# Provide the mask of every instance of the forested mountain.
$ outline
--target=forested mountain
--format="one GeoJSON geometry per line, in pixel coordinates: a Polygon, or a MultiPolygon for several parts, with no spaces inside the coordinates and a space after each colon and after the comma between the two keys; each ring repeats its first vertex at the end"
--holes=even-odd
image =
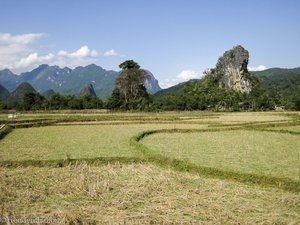
{"type": "Polygon", "coordinates": [[[254,75],[259,78],[264,88],[267,89],[271,96],[275,97],[278,104],[290,104],[295,101],[300,99],[300,67],[292,69],[273,68],[262,71],[250,72],[254,75]]]}
{"type": "Polygon", "coordinates": [[[9,70],[7,69],[3,69],[5,70],[0,71],[0,84],[4,87],[9,91],[11,92],[12,91],[17,87],[17,85],[21,83],[20,80],[21,82],[20,76],[17,75],[13,73],[9,70]]]}
{"type": "Polygon", "coordinates": [[[199,79],[191,79],[191,80],[184,82],[178,84],[165,89],[163,89],[157,92],[154,96],[157,97],[161,97],[168,94],[182,94],[184,93],[184,89],[187,84],[192,84],[196,83],[200,81],[199,79]]]}
{"type": "Polygon", "coordinates": [[[0,101],[7,101],[8,98],[10,93],[9,92],[6,88],[1,85],[0,86],[0,101]]]}
{"type": "Polygon", "coordinates": [[[25,94],[30,93],[36,93],[36,90],[27,82],[23,82],[11,93],[10,94],[8,100],[11,102],[20,102],[22,101],[25,94]]]}
{"type": "Polygon", "coordinates": [[[46,91],[41,93],[41,94],[44,98],[49,100],[53,94],[55,94],[54,90],[50,89],[46,91]]]}
{"type": "MultiPolygon", "coordinates": [[[[99,66],[93,64],[83,67],[77,67],[73,70],[67,67],[63,68],[56,66],[51,66],[44,64],[33,70],[17,75],[8,70],[4,70],[0,71],[0,84],[11,92],[21,83],[25,81],[29,83],[39,92],[44,92],[51,89],[62,94],[79,94],[79,91],[87,84],[92,83],[97,96],[104,97],[111,95],[117,77],[119,73],[111,70],[106,70],[99,66]]],[[[145,83],[148,93],[154,93],[161,89],[159,86],[157,81],[151,72],[147,71],[150,79],[145,83]]]]}

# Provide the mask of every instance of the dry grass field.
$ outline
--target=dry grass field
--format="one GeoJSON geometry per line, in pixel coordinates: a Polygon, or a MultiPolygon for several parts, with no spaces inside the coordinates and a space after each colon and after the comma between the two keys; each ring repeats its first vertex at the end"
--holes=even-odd
{"type": "Polygon", "coordinates": [[[56,219],[49,223],[66,224],[227,224],[300,224],[300,218],[300,113],[212,113],[190,112],[138,113],[114,113],[98,111],[65,111],[44,113],[20,114],[15,120],[8,120],[5,114],[0,115],[0,124],[6,124],[0,131],[0,224],[5,224],[18,219],[33,218],[56,219]]]}

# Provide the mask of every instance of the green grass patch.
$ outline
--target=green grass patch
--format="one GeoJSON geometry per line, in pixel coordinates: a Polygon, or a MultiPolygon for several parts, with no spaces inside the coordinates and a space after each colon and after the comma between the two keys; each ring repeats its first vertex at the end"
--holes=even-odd
{"type": "Polygon", "coordinates": [[[144,130],[160,128],[170,129],[175,127],[184,128],[199,128],[204,126],[194,124],[196,125],[176,124],[130,124],[126,125],[95,125],[91,126],[87,125],[61,126],[53,126],[26,128],[15,129],[0,142],[0,161],[42,160],[76,159],[88,158],[109,157],[142,157],[142,154],[135,147],[130,145],[129,140],[133,135],[144,130]]]}
{"type": "Polygon", "coordinates": [[[299,173],[300,157],[299,153],[300,145],[300,140],[298,135],[284,134],[280,133],[239,130],[232,131],[209,132],[191,133],[159,133],[149,136],[142,140],[142,143],[148,147],[151,154],[157,154],[174,159],[185,160],[193,164],[201,166],[215,168],[227,171],[232,171],[266,176],[288,178],[300,181],[299,173]]]}
{"type": "Polygon", "coordinates": [[[269,130],[280,131],[287,131],[296,132],[300,134],[300,125],[295,125],[297,126],[289,126],[281,127],[269,128],[269,130]]]}

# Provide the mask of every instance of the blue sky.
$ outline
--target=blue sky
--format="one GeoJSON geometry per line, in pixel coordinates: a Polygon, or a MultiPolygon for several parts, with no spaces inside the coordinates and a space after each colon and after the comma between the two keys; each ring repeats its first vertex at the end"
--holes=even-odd
{"type": "Polygon", "coordinates": [[[1,9],[0,14],[0,69],[8,68],[17,73],[29,70],[43,63],[54,64],[72,67],[94,63],[106,69],[118,70],[118,65],[126,59],[134,59],[144,68],[150,70],[164,87],[192,78],[199,77],[205,69],[214,67],[218,58],[225,51],[238,44],[244,46],[250,53],[249,67],[254,69],[258,67],[263,68],[280,67],[291,68],[300,66],[300,0],[252,0],[247,1],[235,0],[105,0],[23,0],[0,0],[1,9]]]}

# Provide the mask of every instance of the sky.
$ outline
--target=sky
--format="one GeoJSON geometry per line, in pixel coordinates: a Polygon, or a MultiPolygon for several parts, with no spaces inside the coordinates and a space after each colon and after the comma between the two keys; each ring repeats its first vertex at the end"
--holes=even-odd
{"type": "Polygon", "coordinates": [[[163,88],[194,78],[200,78],[204,70],[214,67],[218,59],[224,52],[239,44],[248,50],[250,54],[249,65],[250,70],[260,70],[273,67],[292,68],[300,66],[300,0],[294,0],[147,0],[12,0],[0,0],[0,69],[8,69],[18,74],[25,71],[29,71],[41,64],[57,65],[61,67],[67,66],[71,68],[82,66],[94,63],[108,70],[119,70],[118,65],[128,59],[133,59],[143,68],[152,72],[163,88]]]}

